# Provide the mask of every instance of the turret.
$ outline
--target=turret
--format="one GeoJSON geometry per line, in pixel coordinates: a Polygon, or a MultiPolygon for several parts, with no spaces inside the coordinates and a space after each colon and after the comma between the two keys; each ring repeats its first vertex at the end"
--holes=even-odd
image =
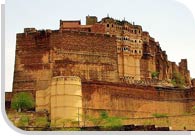
{"type": "Polygon", "coordinates": [[[97,17],[95,16],[88,16],[90,15],[86,16],[86,25],[95,25],[93,24],[97,23],[97,17]]]}

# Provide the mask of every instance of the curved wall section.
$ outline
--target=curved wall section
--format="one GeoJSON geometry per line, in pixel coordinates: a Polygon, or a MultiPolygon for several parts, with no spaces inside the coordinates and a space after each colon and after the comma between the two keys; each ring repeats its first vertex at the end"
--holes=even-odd
{"type": "Polygon", "coordinates": [[[81,84],[81,80],[79,77],[73,76],[60,76],[52,78],[51,84],[49,88],[45,90],[41,90],[36,92],[36,110],[38,111],[47,109],[50,114],[51,124],[51,125],[56,126],[62,126],[64,121],[67,120],[78,121],[78,122],[82,121],[82,95],[81,84]]]}

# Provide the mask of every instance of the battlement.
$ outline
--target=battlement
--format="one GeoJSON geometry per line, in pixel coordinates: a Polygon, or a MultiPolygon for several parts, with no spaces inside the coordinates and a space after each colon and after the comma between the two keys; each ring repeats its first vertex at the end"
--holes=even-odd
{"type": "Polygon", "coordinates": [[[38,31],[34,28],[24,28],[24,33],[33,33],[38,31]]]}
{"type": "Polygon", "coordinates": [[[23,35],[24,37],[24,35],[26,36],[31,35],[35,35],[39,37],[40,36],[48,35],[52,34],[63,33],[73,33],[81,35],[91,36],[104,37],[116,37],[115,35],[111,35],[104,33],[100,33],[90,32],[79,30],[52,30],[48,29],[42,30],[36,30],[35,28],[31,29],[32,28],[29,28],[25,29],[24,33],[17,33],[18,36],[23,35]]]}
{"type": "Polygon", "coordinates": [[[189,69],[187,67],[187,59],[181,59],[181,61],[179,63],[179,67],[183,68],[181,69],[187,69],[185,70],[189,69]]]}

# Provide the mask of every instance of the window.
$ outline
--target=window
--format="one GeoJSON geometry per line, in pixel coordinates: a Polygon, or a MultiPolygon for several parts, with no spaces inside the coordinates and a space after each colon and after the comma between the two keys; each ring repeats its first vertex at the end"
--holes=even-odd
{"type": "Polygon", "coordinates": [[[137,34],[137,30],[135,30],[134,33],[137,34]]]}
{"type": "Polygon", "coordinates": [[[124,52],[126,49],[128,52],[128,48],[126,47],[123,48],[124,52]]]}
{"type": "Polygon", "coordinates": [[[112,26],[113,28],[113,23],[112,26]]]}
{"type": "Polygon", "coordinates": [[[109,24],[107,24],[107,27],[109,27],[109,24]]]}
{"type": "Polygon", "coordinates": [[[137,53],[137,50],[135,50],[135,53],[137,53]]]}

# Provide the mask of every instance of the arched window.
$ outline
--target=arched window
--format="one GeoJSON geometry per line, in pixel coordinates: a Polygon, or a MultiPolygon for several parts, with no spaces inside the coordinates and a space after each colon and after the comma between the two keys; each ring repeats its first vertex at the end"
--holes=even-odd
{"type": "Polygon", "coordinates": [[[109,27],[109,24],[107,24],[107,27],[109,27]]]}
{"type": "Polygon", "coordinates": [[[137,53],[137,50],[135,50],[135,53],[137,53]]]}
{"type": "Polygon", "coordinates": [[[135,30],[134,33],[137,34],[137,30],[135,30]]]}

